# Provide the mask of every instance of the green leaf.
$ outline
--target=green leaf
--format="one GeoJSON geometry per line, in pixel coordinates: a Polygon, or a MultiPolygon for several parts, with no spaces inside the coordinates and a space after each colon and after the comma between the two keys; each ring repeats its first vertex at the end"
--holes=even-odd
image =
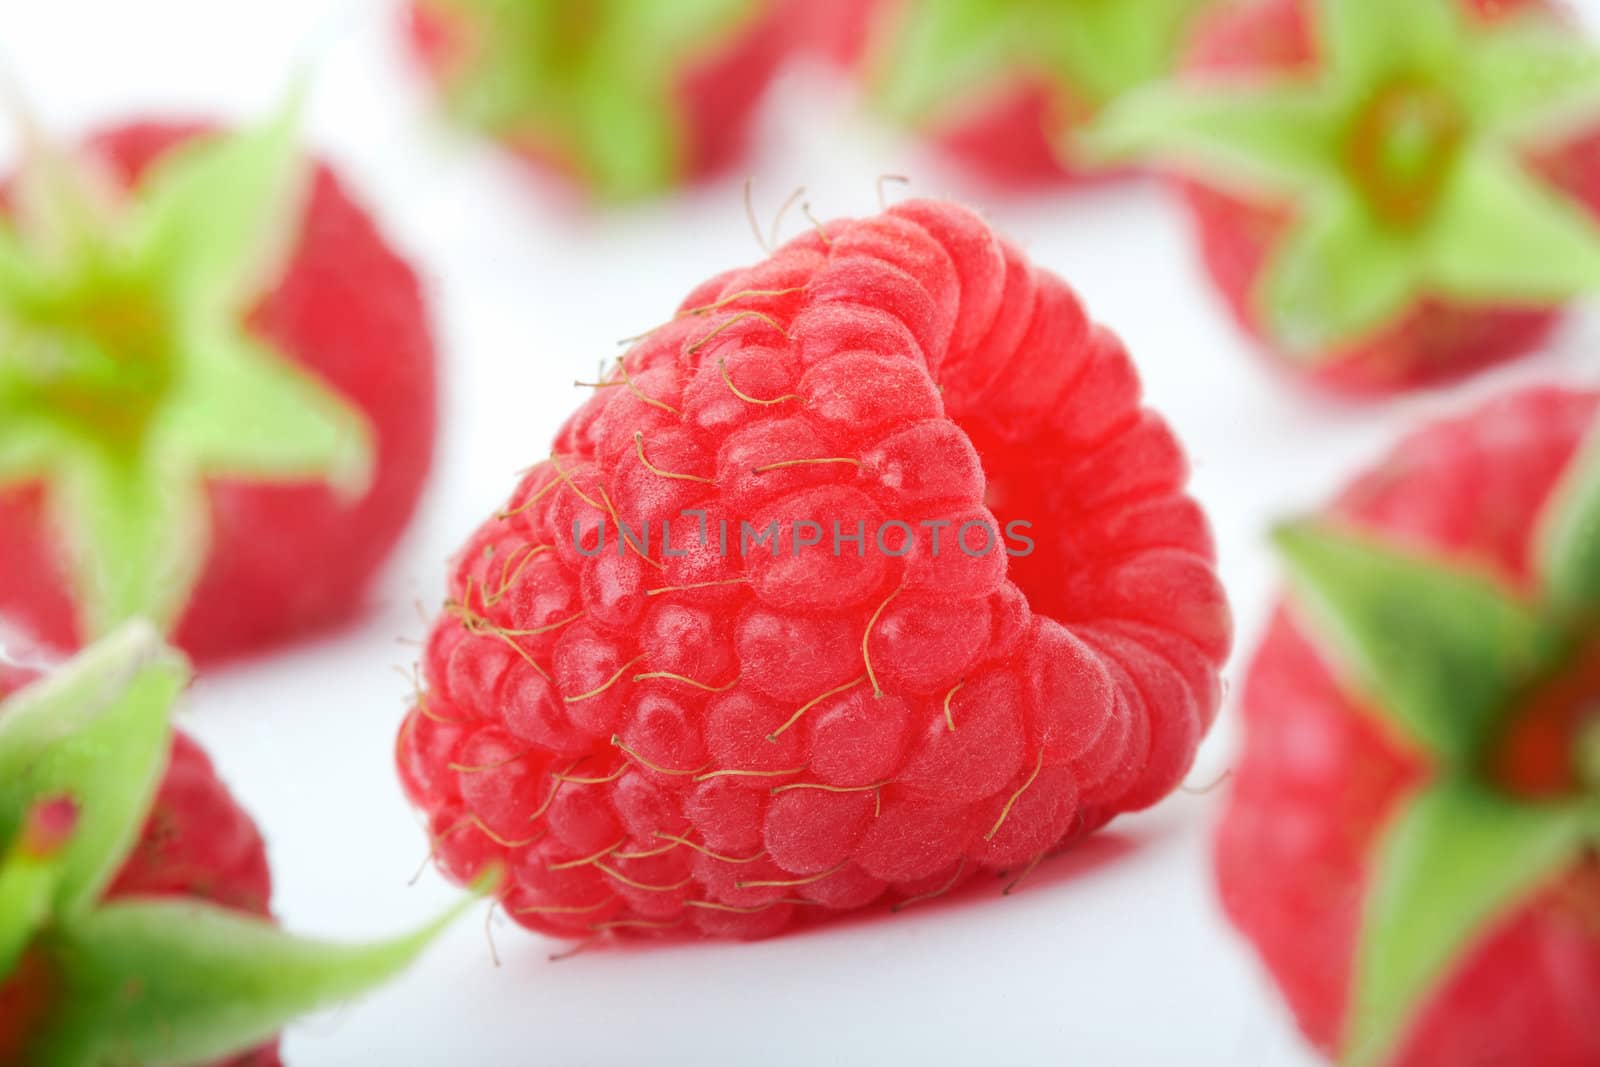
{"type": "Polygon", "coordinates": [[[96,451],[76,456],[62,468],[50,491],[51,510],[67,544],[83,630],[93,636],[103,635],[127,620],[145,616],[164,629],[175,625],[205,564],[209,534],[209,514],[204,489],[192,470],[179,461],[159,455],[114,457],[96,451]]]}
{"type": "Polygon", "coordinates": [[[1463,93],[1477,123],[1486,130],[1501,134],[1554,138],[1589,131],[1600,118],[1600,56],[1589,39],[1544,11],[1534,10],[1491,29],[1474,33],[1468,54],[1468,71],[1459,81],[1458,90],[1463,93]]]}
{"type": "Polygon", "coordinates": [[[1391,547],[1372,537],[1313,520],[1281,527],[1274,538],[1287,567],[1296,602],[1348,672],[1369,710],[1450,766],[1463,766],[1473,759],[1504,703],[1545,656],[1537,616],[1491,576],[1391,547]]]}
{"type": "Polygon", "coordinates": [[[304,91],[296,90],[277,116],[263,125],[234,133],[197,138],[175,148],[156,163],[142,183],[132,230],[136,252],[168,289],[173,306],[189,317],[244,311],[278,279],[299,238],[312,168],[300,149],[300,118],[304,91]]]}
{"type": "Polygon", "coordinates": [[[244,333],[215,331],[198,335],[183,345],[184,365],[171,398],[152,429],[153,450],[187,456],[201,475],[268,481],[324,480],[349,497],[359,496],[369,487],[375,452],[374,433],[363,415],[349,402],[256,339],[244,333]]]}
{"type": "Polygon", "coordinates": [[[1423,73],[1448,74],[1457,63],[1466,31],[1455,0],[1318,0],[1319,36],[1338,84],[1357,96],[1375,83],[1397,76],[1415,76],[1423,73]]]}
{"type": "Polygon", "coordinates": [[[79,807],[79,822],[65,852],[55,902],[62,911],[90,906],[114,875],[137,838],[165,765],[170,744],[170,710],[190,678],[186,663],[146,624],[135,622],[82,653],[52,675],[13,695],[0,712],[0,842],[12,839],[35,803],[65,795],[79,807]]]}
{"type": "Polygon", "coordinates": [[[1256,293],[1263,319],[1278,344],[1289,353],[1315,357],[1338,345],[1366,336],[1404,313],[1417,291],[1417,255],[1408,240],[1377,225],[1363,205],[1346,190],[1323,194],[1307,202],[1301,216],[1271,256],[1256,293]]]}
{"type": "Polygon", "coordinates": [[[893,36],[894,48],[877,59],[872,78],[877,103],[884,113],[904,123],[921,124],[951,101],[959,101],[1014,76],[1027,41],[1026,9],[1014,2],[995,3],[991,0],[926,0],[922,4],[907,5],[893,36]]]}
{"type": "Polygon", "coordinates": [[[1334,162],[1340,126],[1335,110],[1319,91],[1300,83],[1212,82],[1200,83],[1169,81],[1134,91],[1107,109],[1102,116],[1076,139],[1078,155],[1099,163],[1145,162],[1245,194],[1304,194],[1326,188],[1338,174],[1334,162]]]}
{"type": "Polygon", "coordinates": [[[1486,149],[1466,154],[1456,168],[1426,237],[1427,281],[1442,294],[1463,300],[1543,304],[1559,302],[1600,288],[1600,229],[1578,204],[1551,190],[1504,150],[1486,149]]]}
{"type": "Polygon", "coordinates": [[[1409,803],[1384,832],[1366,902],[1357,951],[1351,1005],[1346,1027],[1343,1062],[1349,1067],[1375,1067],[1392,1057],[1414,1018],[1454,964],[1491,932],[1495,924],[1577,861],[1584,845],[1583,817],[1578,810],[1519,806],[1463,784],[1445,783],[1429,789],[1409,803]]]}
{"type": "Polygon", "coordinates": [[[1543,511],[1535,533],[1535,560],[1545,602],[1565,619],[1588,621],[1600,616],[1600,434],[1592,433],[1584,446],[1571,461],[1543,511]]]}
{"type": "Polygon", "coordinates": [[[207,1063],[262,1043],[298,1016],[331,1007],[369,991],[407,968],[448,924],[474,902],[471,897],[422,930],[393,940],[364,946],[339,945],[290,937],[264,921],[200,904],[178,901],[117,902],[76,919],[44,939],[44,948],[62,973],[69,993],[30,1049],[30,1062],[38,1067],[77,1067],[89,1063],[136,1063],[146,1067],[179,1067],[207,1063]]]}

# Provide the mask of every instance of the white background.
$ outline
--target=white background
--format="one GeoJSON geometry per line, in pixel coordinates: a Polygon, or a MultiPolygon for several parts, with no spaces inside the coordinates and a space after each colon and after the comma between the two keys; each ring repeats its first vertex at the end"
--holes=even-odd
{"type": "MultiPolygon", "coordinates": [[[[441,599],[444,560],[511,487],[516,470],[547,454],[550,435],[580,396],[569,384],[617,352],[617,340],[657,324],[702,277],[760,255],[743,215],[741,174],[668,202],[596,216],[536,185],[493,151],[438,126],[397,34],[398,12],[384,2],[296,0],[0,0],[0,55],[50,124],[66,134],[141,113],[249,118],[273,106],[294,63],[314,58],[321,70],[311,124],[315,144],[342,168],[427,279],[434,299],[446,391],[436,475],[412,533],[375,590],[373,613],[354,631],[201,678],[183,715],[268,835],[284,924],[303,933],[352,938],[396,932],[430,915],[454,895],[432,871],[407,885],[428,847],[396,784],[390,759],[427,606],[441,599]]],[[[596,951],[551,964],[557,945],[495,919],[496,967],[480,913],[457,927],[409,976],[363,1002],[294,1027],[284,1046],[291,1067],[444,1064],[869,1064],[1296,1065],[1313,1063],[1247,948],[1220,919],[1207,854],[1219,795],[1181,795],[1040,869],[1015,897],[922,906],[892,920],[853,922],[763,943],[596,951]]],[[[767,106],[750,170],[764,217],[799,184],[822,216],[876,211],[878,175],[914,174],[913,193],[960,196],[1079,288],[1095,317],[1122,332],[1145,375],[1150,401],[1175,423],[1194,457],[1196,494],[1210,507],[1241,626],[1237,680],[1271,592],[1273,572],[1261,535],[1270,518],[1313,505],[1408,423],[1518,382],[1554,377],[1592,382],[1600,319],[1580,315],[1544,354],[1454,390],[1372,408],[1317,400],[1277,377],[1232,329],[1197,269],[1182,214],[1152,183],[1009,203],[969,186],[904,141],[857,116],[848,93],[818,69],[786,75],[767,106]]],[[[1190,782],[1204,786],[1226,768],[1235,736],[1229,707],[1190,782]]]]}

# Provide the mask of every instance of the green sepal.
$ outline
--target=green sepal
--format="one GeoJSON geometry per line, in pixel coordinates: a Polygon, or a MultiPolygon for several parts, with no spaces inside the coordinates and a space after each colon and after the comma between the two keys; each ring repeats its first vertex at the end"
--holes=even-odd
{"type": "Polygon", "coordinates": [[[62,873],[63,859],[60,855],[41,857],[33,856],[14,846],[10,856],[0,860],[0,981],[12,971],[33,937],[50,915],[62,873]]]}
{"type": "Polygon", "coordinates": [[[37,483],[44,488],[86,639],[103,635],[130,618],[149,618],[165,629],[176,625],[206,564],[210,530],[207,479],[225,478],[248,482],[323,481],[350,500],[368,489],[376,454],[374,428],[349,401],[252,332],[246,317],[281,276],[302,234],[312,169],[298,142],[304,90],[297,89],[274,117],[256,127],[183,141],[155,161],[126,195],[98,177],[92,159],[65,156],[39,137],[28,202],[18,204],[15,230],[0,224],[0,487],[37,483]]]}
{"type": "Polygon", "coordinates": [[[130,227],[134,254],[161,286],[182,327],[192,320],[245,313],[279,278],[297,240],[309,190],[311,169],[299,142],[305,88],[297,87],[275,117],[261,125],[233,133],[200,137],[177,146],[157,161],[143,179],[130,227]]]}
{"type": "Polygon", "coordinates": [[[298,1016],[339,1005],[389,980],[410,965],[448,924],[476,902],[467,897],[442,917],[405,936],[375,944],[350,946],[303,939],[283,933],[268,922],[203,904],[163,900],[115,902],[64,923],[41,938],[40,946],[65,985],[59,1006],[30,1045],[30,1063],[38,1067],[76,1067],[88,1063],[136,1063],[144,1067],[187,1067],[210,1062],[265,1042],[298,1016]]]}
{"type": "MultiPolygon", "coordinates": [[[[1060,101],[1091,112],[1134,88],[1170,73],[1189,21],[1207,0],[1120,0],[1114,3],[1061,0],[925,0],[907,5],[889,25],[888,43],[873,59],[872,79],[879,108],[894,118],[912,125],[925,125],[947,111],[957,111],[986,96],[1014,88],[1023,77],[1032,77],[1058,89],[1060,101]]],[[[1062,149],[1076,157],[1075,139],[1069,136],[1062,149]]]]}
{"type": "MultiPolygon", "coordinates": [[[[4,220],[0,218],[0,308],[11,302],[19,302],[31,299],[38,286],[33,265],[23,244],[4,220]]],[[[6,325],[0,316],[0,351],[4,350],[6,325]]]]}
{"type": "Polygon", "coordinates": [[[1523,164],[1530,139],[1582,133],[1600,120],[1600,54],[1542,12],[1485,23],[1467,16],[1453,0],[1319,0],[1317,29],[1323,59],[1314,74],[1295,76],[1188,75],[1136,92],[1107,111],[1086,141],[1100,159],[1151,162],[1250,199],[1275,201],[1295,211],[1254,293],[1267,333],[1291,354],[1323,357],[1368,336],[1420,301],[1433,298],[1469,304],[1551,307],[1600,288],[1600,228],[1580,204],[1523,164]],[[1397,116],[1382,126],[1386,93],[1397,116]],[[1390,132],[1381,138],[1364,125],[1370,120],[1390,132]]]}
{"type": "Polygon", "coordinates": [[[460,22],[479,51],[456,69],[445,71],[444,95],[447,109],[458,122],[516,143],[527,143],[575,167],[601,199],[626,201],[660,192],[678,180],[684,168],[682,118],[675,103],[679,78],[687,61],[758,12],[751,0],[688,0],[667,5],[655,0],[618,0],[577,6],[566,0],[425,0],[425,5],[451,23],[460,22]]]}
{"type": "Polygon", "coordinates": [[[253,336],[236,330],[200,333],[188,340],[185,372],[173,388],[173,400],[158,417],[151,434],[155,451],[196,458],[200,474],[210,478],[236,479],[254,482],[324,481],[347,499],[357,498],[370,487],[376,451],[375,433],[367,419],[339,396],[253,336]]]}
{"type": "Polygon", "coordinates": [[[120,198],[112,181],[101,171],[98,160],[70,158],[34,122],[29,114],[17,116],[22,145],[22,158],[16,172],[10,194],[14,219],[20,240],[49,271],[69,264],[106,255],[111,250],[105,239],[120,198]]]}
{"type": "Polygon", "coordinates": [[[632,74],[620,74],[574,99],[571,112],[576,121],[572,134],[579,151],[585,175],[605,199],[623,201],[646,197],[667,188],[683,168],[681,145],[683,134],[676,120],[647,103],[656,96],[650,86],[638,84],[632,74]]]}
{"type": "Polygon", "coordinates": [[[0,377],[0,417],[6,428],[0,435],[0,490],[41,479],[49,474],[58,458],[71,448],[73,443],[57,422],[14,403],[7,403],[3,381],[0,377]]]}
{"type": "Polygon", "coordinates": [[[1026,46],[1027,6],[1005,0],[929,0],[920,4],[905,5],[892,38],[892,47],[874,58],[871,76],[876,105],[888,116],[911,125],[921,125],[951,101],[969,99],[997,80],[1016,76],[1020,50],[1026,46]]]}
{"type": "Polygon", "coordinates": [[[0,842],[13,842],[35,804],[61,796],[73,800],[79,811],[77,826],[63,853],[52,900],[56,914],[79,912],[93,905],[136,842],[168,759],[171,706],[190,678],[186,661],[166,646],[150,626],[136,622],[80,654],[54,674],[18,692],[0,706],[0,842]]]}
{"type": "Polygon", "coordinates": [[[1494,32],[1482,35],[1473,48],[1470,76],[1461,78],[1459,87],[1480,126],[1495,133],[1517,138],[1551,140],[1590,131],[1600,117],[1600,54],[1591,40],[1546,11],[1528,10],[1494,32]]]}
{"type": "Polygon", "coordinates": [[[1442,195],[1437,214],[1426,235],[1426,262],[1421,273],[1429,290],[1466,302],[1500,301],[1513,304],[1551,305],[1600,289],[1600,226],[1574,201],[1548,187],[1508,154],[1483,150],[1464,159],[1442,195]]]}
{"type": "Polygon", "coordinates": [[[1169,74],[1175,65],[1193,19],[1213,0],[1089,0],[1075,4],[1063,14],[1054,0],[1049,0],[1042,8],[1056,16],[1050,21],[1053,32],[1047,35],[1058,79],[1073,94],[1088,94],[1090,104],[1099,107],[1133,89],[1169,74]]]}
{"type": "Polygon", "coordinates": [[[73,457],[57,469],[49,500],[69,557],[81,628],[91,638],[105,635],[129,619],[146,617],[166,631],[175,626],[203,569],[209,547],[209,513],[204,487],[192,468],[173,456],[157,454],[141,461],[91,452],[73,457]]]}
{"type": "Polygon", "coordinates": [[[1342,1062],[1348,1067],[1374,1067],[1390,1060],[1437,983],[1505,917],[1577,862],[1592,833],[1582,809],[1518,805],[1462,783],[1449,782],[1433,786],[1409,801],[1386,828],[1376,853],[1376,867],[1367,892],[1357,948],[1351,999],[1345,1028],[1342,1062]]]}
{"type": "Polygon", "coordinates": [[[1545,506],[1535,530],[1534,560],[1545,604],[1563,619],[1577,624],[1592,623],[1600,612],[1600,433],[1592,433],[1571,461],[1545,506]]]}
{"type": "Polygon", "coordinates": [[[1405,238],[1377,226],[1355,199],[1342,189],[1328,191],[1307,204],[1304,221],[1273,251],[1256,292],[1258,313],[1287,354],[1313,360],[1344,338],[1365,335],[1400,317],[1413,300],[1418,250],[1405,238]]]}
{"type": "Polygon", "coordinates": [[[1105,165],[1137,161],[1162,167],[1244,195],[1301,196],[1337,183],[1328,162],[1338,130],[1339,115],[1321,93],[1299,82],[1282,80],[1267,84],[1252,80],[1211,80],[1199,86],[1169,81],[1136,90],[1109,107],[1077,140],[1082,157],[1105,165]]]}
{"type": "Polygon", "coordinates": [[[1449,767],[1466,767],[1488,737],[1505,702],[1552,653],[1536,613],[1491,576],[1390,547],[1374,537],[1314,520],[1283,526],[1274,539],[1287,568],[1294,599],[1360,689],[1363,707],[1449,767]]]}
{"type": "Polygon", "coordinates": [[[1326,51],[1326,63],[1338,72],[1341,89],[1357,94],[1397,73],[1450,75],[1466,28],[1457,0],[1402,0],[1318,0],[1317,13],[1318,37],[1326,51]]]}

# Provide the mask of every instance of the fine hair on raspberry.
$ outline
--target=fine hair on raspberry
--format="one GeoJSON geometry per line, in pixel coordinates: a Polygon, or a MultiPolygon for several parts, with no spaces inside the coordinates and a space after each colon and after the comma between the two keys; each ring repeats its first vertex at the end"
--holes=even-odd
{"type": "Polygon", "coordinates": [[[435,857],[449,877],[467,883],[495,863],[508,871],[501,903],[518,923],[558,937],[677,934],[753,938],[877,903],[921,902],[988,871],[1022,872],[1121,814],[1152,805],[1179,785],[1215,712],[1232,629],[1205,516],[1185,491],[1187,463],[1167,423],[1142,406],[1137,372],[1118,338],[1089,319],[1074,292],[962,207],[913,200],[871,218],[819,224],[757,265],[721,274],[693,290],[672,319],[636,342],[457,557],[424,654],[422,689],[398,736],[398,765],[409,798],[425,814],[435,857]],[[776,535],[744,552],[742,527],[776,535]],[[869,531],[836,553],[833,530],[869,531]]]}

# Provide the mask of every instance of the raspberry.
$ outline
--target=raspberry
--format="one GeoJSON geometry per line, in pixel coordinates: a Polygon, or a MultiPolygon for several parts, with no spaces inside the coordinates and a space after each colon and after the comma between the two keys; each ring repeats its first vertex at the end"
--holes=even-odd
{"type": "Polygon", "coordinates": [[[181,731],[175,734],[167,768],[138,841],[108,890],[109,897],[181,896],[203,899],[240,912],[269,917],[271,882],[264,845],[252,819],[235,801],[202,749],[181,731]]]}
{"type": "MultiPolygon", "coordinates": [[[[1443,957],[1429,960],[1440,976],[1399,1003],[1402,1017],[1384,1042],[1360,1044],[1361,1005],[1382,992],[1361,990],[1360,961],[1379,951],[1362,923],[1402,860],[1393,834],[1442,783],[1458,778],[1530,822],[1518,840],[1535,840],[1546,804],[1600,788],[1572,776],[1581,725],[1565,715],[1575,707],[1593,723],[1594,656],[1579,636],[1572,658],[1559,657],[1512,681],[1490,712],[1484,738],[1462,768],[1434,750],[1397,714],[1395,697],[1355,668],[1349,644],[1301,598],[1278,609],[1249,669],[1243,695],[1246,740],[1217,844],[1217,873],[1227,914],[1254,944],[1312,1043],[1360,1062],[1425,1067],[1471,1063],[1588,1064],[1600,1061],[1593,1009],[1600,999],[1600,879],[1592,844],[1542,862],[1524,890],[1496,900],[1483,920],[1451,937],[1443,957]],[[1557,759],[1529,761],[1523,739],[1545,737],[1557,759]]],[[[1595,424],[1597,394],[1542,387],[1502,397],[1464,416],[1439,421],[1408,436],[1385,460],[1355,480],[1330,509],[1329,522],[1382,540],[1411,559],[1489,578],[1523,603],[1557,599],[1542,539],[1574,486],[1593,487],[1594,462],[1574,459],[1595,424]]],[[[1484,880],[1471,845],[1437,869],[1451,884],[1401,915],[1413,931],[1481,891],[1484,880]]],[[[1482,686],[1457,677],[1447,690],[1448,721],[1463,725],[1482,686]]],[[[1434,651],[1421,637],[1402,645],[1396,621],[1388,639],[1417,660],[1434,651]]],[[[1516,870],[1536,861],[1489,854],[1489,870],[1516,870]]],[[[1492,832],[1488,815],[1466,821],[1480,835],[1492,832]]],[[[1389,970],[1399,970],[1407,957],[1396,951],[1389,970]]]]}
{"type": "MultiPolygon", "coordinates": [[[[330,169],[318,166],[307,178],[303,208],[290,213],[256,204],[265,229],[201,270],[223,282],[242,256],[251,270],[247,299],[219,314],[229,350],[247,354],[231,372],[247,377],[203,394],[200,349],[174,340],[173,318],[190,303],[213,303],[175,281],[182,254],[155,261],[163,267],[123,266],[129,290],[106,290],[104,278],[68,293],[17,285],[0,294],[0,318],[19,305],[45,324],[37,331],[43,352],[83,345],[122,371],[103,382],[93,369],[55,381],[21,358],[20,390],[8,373],[0,435],[8,438],[56,418],[81,427],[84,446],[37,467],[0,468],[0,610],[57,647],[72,647],[132,617],[154,617],[192,656],[207,660],[238,654],[345,621],[362,608],[365,589],[410,517],[430,463],[434,426],[434,347],[417,279],[330,169]],[[273,249],[288,237],[282,268],[257,277],[273,249]],[[162,458],[142,466],[141,441],[162,458]],[[124,459],[107,469],[106,452],[124,459]]],[[[205,229],[188,247],[198,256],[222,237],[208,206],[251,187],[236,170],[231,181],[207,183],[200,171],[223,152],[249,150],[259,179],[292,168],[274,154],[270,166],[253,145],[275,128],[220,136],[200,126],[136,122],[88,139],[65,165],[71,188],[93,180],[127,193],[123,213],[94,223],[106,241],[121,241],[132,212],[147,211],[163,180],[185,172],[194,180],[162,225],[190,235],[200,219],[205,229]]],[[[7,212],[0,208],[0,242],[12,241],[7,212]]]]}
{"type": "Polygon", "coordinates": [[[730,271],[694,289],[675,318],[634,347],[454,562],[448,603],[426,643],[425,689],[398,736],[398,767],[409,798],[425,813],[442,869],[464,882],[495,861],[511,871],[503,902],[519,923],[556,936],[672,931],[754,938],[843,911],[949,889],[983,869],[1017,869],[1168,793],[1181,780],[1214,713],[1231,630],[1205,517],[1184,493],[1186,463],[1166,424],[1140,406],[1138,381],[1122,344],[1087,318],[1072,291],[955,205],[916,200],[874,218],[823,225],[752,268],[730,271]]]}
{"type": "Polygon", "coordinates": [[[478,0],[415,0],[409,8],[409,38],[453,119],[495,137],[536,166],[558,172],[602,200],[624,200],[653,194],[730,169],[744,152],[753,114],[790,47],[789,0],[731,0],[690,10],[651,1],[596,4],[559,0],[509,5],[478,0]]]}
{"type": "Polygon", "coordinates": [[[292,939],[269,922],[271,880],[261,837],[195,742],[170,729],[171,703],[187,682],[187,666],[143,623],[105,638],[43,681],[0,663],[0,901],[0,1063],[13,1064],[221,1062],[227,1067],[279,1067],[275,1033],[296,1016],[356,996],[405,967],[448,919],[389,943],[350,947],[292,939]]]}
{"type": "Polygon", "coordinates": [[[1357,0],[1255,0],[1220,7],[1201,18],[1181,74],[1112,110],[1097,134],[1110,157],[1158,163],[1175,173],[1197,227],[1203,261],[1234,318],[1289,374],[1336,392],[1368,398],[1445,382],[1536,350],[1548,336],[1567,300],[1591,291],[1600,240],[1595,214],[1600,205],[1600,111],[1574,105],[1574,86],[1561,74],[1535,85],[1525,71],[1586,67],[1594,54],[1543,0],[1418,0],[1415,18],[1390,19],[1390,4],[1357,0]],[[1492,116],[1475,108],[1474,98],[1501,100],[1492,116]]]}
{"type": "MultiPolygon", "coordinates": [[[[264,844],[251,817],[237,803],[203,751],[189,736],[177,731],[173,737],[166,768],[139,837],[107,891],[107,899],[165,897],[184,897],[205,900],[239,912],[270,919],[271,879],[264,844]]],[[[7,1002],[7,1010],[0,1011],[0,1053],[22,1056],[21,1046],[7,1043],[13,1036],[9,1002],[14,993],[21,1005],[15,1019],[24,1020],[34,991],[45,987],[46,963],[37,955],[11,980],[0,974],[0,1001],[7,1002]]],[[[276,1039],[265,1046],[226,1061],[223,1067],[280,1067],[276,1039]]],[[[0,666],[0,701],[30,679],[24,673],[0,666]]],[[[46,1003],[41,999],[33,1007],[42,1016],[46,1003]]]]}
{"type": "Polygon", "coordinates": [[[942,152],[998,190],[1044,189],[1116,176],[1079,155],[1075,135],[1103,107],[1139,85],[1169,73],[1178,58],[1185,32],[1207,0],[1123,0],[1118,4],[1064,0],[1044,4],[1031,0],[816,0],[806,6],[811,47],[838,65],[858,68],[879,111],[926,136],[942,152]]]}

